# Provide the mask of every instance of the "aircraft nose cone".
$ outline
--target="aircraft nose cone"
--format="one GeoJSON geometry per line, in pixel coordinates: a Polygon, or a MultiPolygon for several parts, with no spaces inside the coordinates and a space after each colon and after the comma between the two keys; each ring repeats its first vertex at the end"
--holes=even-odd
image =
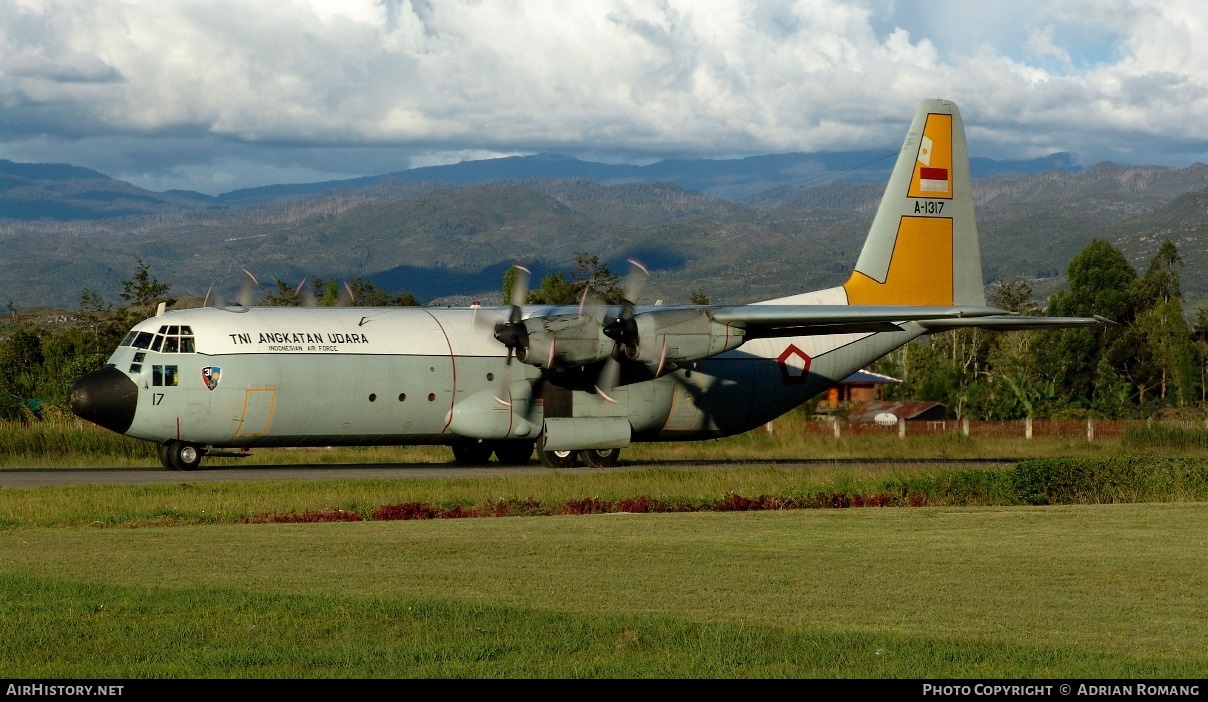
{"type": "Polygon", "coordinates": [[[75,415],[118,433],[125,433],[132,425],[137,403],[138,387],[134,381],[115,367],[110,365],[101,370],[86,374],[75,381],[70,390],[70,408],[75,415]]]}

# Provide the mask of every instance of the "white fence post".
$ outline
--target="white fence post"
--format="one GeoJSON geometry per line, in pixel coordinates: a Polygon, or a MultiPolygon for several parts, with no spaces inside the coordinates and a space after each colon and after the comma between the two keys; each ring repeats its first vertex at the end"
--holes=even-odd
{"type": "Polygon", "coordinates": [[[970,421],[968,417],[963,417],[962,419],[961,428],[963,436],[968,437],[970,434],[970,421]]]}
{"type": "Polygon", "coordinates": [[[1094,419],[1089,417],[1088,417],[1087,421],[1086,436],[1088,442],[1093,442],[1094,440],[1095,432],[1094,419]]]}
{"type": "Polygon", "coordinates": [[[839,439],[841,435],[840,422],[838,416],[832,417],[833,428],[833,432],[834,438],[839,439]]]}
{"type": "Polygon", "coordinates": [[[904,439],[906,436],[906,420],[903,418],[899,418],[897,423],[898,435],[899,439],[904,439]]]}
{"type": "Polygon", "coordinates": [[[1025,417],[1025,439],[1029,440],[1033,438],[1033,427],[1032,416],[1025,417]]]}

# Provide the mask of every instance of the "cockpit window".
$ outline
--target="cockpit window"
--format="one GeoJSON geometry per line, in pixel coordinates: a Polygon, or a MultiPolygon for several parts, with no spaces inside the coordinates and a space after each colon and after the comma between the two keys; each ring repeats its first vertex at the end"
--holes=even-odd
{"type": "Polygon", "coordinates": [[[165,353],[196,353],[195,339],[190,326],[164,325],[159,328],[159,333],[131,331],[122,342],[121,346],[130,346],[165,353]]]}
{"type": "Polygon", "coordinates": [[[153,365],[153,380],[152,384],[155,386],[178,386],[178,366],[172,365],[165,366],[153,365]]]}

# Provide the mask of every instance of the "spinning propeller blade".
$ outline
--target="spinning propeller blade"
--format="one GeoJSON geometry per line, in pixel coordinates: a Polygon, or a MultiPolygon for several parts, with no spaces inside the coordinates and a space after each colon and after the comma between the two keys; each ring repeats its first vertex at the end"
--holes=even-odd
{"type": "Polygon", "coordinates": [[[635,258],[628,258],[631,268],[626,280],[621,309],[616,315],[610,315],[608,321],[603,326],[603,333],[614,341],[615,345],[612,355],[606,360],[595,385],[596,394],[607,402],[614,403],[613,392],[620,378],[620,361],[625,352],[626,347],[635,348],[639,342],[637,326],[633,319],[635,312],[635,304],[643,284],[649,276],[649,269],[635,258]]]}
{"type": "Polygon", "coordinates": [[[304,277],[295,289],[295,293],[298,297],[302,307],[313,307],[317,306],[317,299],[313,290],[313,285],[307,287],[308,279],[304,277]]]}
{"type": "Polygon", "coordinates": [[[239,295],[238,301],[241,306],[246,307],[250,307],[254,301],[254,297],[256,290],[259,286],[258,281],[251,271],[246,268],[242,268],[245,277],[239,295]]]}
{"type": "Polygon", "coordinates": [[[512,363],[514,354],[519,350],[526,349],[528,344],[528,331],[522,321],[523,312],[522,305],[527,301],[529,281],[531,276],[531,270],[518,262],[512,269],[516,271],[511,292],[511,307],[506,321],[496,323],[493,327],[493,337],[507,348],[505,376],[495,397],[496,401],[503,406],[511,407],[512,403],[509,389],[512,381],[512,363]]]}

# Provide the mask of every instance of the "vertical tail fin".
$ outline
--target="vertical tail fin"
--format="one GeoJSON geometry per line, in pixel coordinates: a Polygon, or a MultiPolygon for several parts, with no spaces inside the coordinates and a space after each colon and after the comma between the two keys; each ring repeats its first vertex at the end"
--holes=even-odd
{"type": "Polygon", "coordinates": [[[962,121],[956,104],[941,100],[925,100],[919,105],[856,266],[849,280],[844,285],[849,304],[955,305],[985,305],[978,236],[975,222],[967,148],[962,121]]]}

